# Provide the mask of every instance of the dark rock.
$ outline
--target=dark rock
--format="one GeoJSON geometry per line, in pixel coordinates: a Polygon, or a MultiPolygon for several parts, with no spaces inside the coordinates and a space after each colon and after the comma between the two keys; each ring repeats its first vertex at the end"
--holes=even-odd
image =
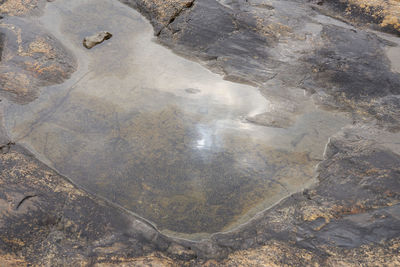
{"type": "Polygon", "coordinates": [[[319,46],[313,54],[303,57],[302,61],[309,63],[309,76],[302,81],[303,88],[315,94],[315,98],[322,104],[343,110],[351,111],[356,114],[366,114],[377,119],[380,125],[391,130],[397,130],[400,117],[399,108],[397,108],[400,91],[400,74],[392,72],[390,63],[383,50],[384,42],[374,34],[362,31],[353,32],[353,30],[331,25],[326,25],[321,34],[323,45],[319,46]]]}
{"type": "MultiPolygon", "coordinates": [[[[392,72],[390,69],[390,64],[383,51],[381,41],[373,34],[361,31],[355,32],[350,29],[345,29],[337,26],[327,25],[323,29],[321,34],[325,44],[319,48],[315,54],[305,60],[311,63],[313,71],[309,70],[313,75],[314,81],[319,88],[325,88],[326,92],[332,95],[336,98],[342,97],[351,100],[357,101],[390,95],[400,94],[400,75],[392,72]]],[[[318,90],[314,86],[313,90],[318,90]]]]}

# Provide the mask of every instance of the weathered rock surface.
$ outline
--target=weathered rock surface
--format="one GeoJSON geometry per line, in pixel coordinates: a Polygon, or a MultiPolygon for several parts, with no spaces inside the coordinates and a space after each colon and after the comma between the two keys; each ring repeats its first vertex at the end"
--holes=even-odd
{"type": "Polygon", "coordinates": [[[336,26],[327,25],[322,29],[321,36],[323,41],[323,45],[317,47],[315,53],[309,56],[305,56],[302,60],[311,64],[309,70],[310,76],[303,80],[303,88],[312,92],[316,92],[316,96],[323,98],[326,104],[333,106],[340,109],[349,109],[354,112],[367,114],[371,117],[378,117],[380,122],[384,121],[391,128],[399,128],[400,109],[393,107],[389,109],[393,111],[382,110],[382,106],[387,107],[391,102],[395,105],[397,97],[400,93],[400,75],[391,71],[390,63],[383,50],[383,40],[379,38],[374,34],[352,29],[346,29],[336,26]],[[377,104],[382,102],[387,103],[387,105],[377,104]]]}
{"type": "Polygon", "coordinates": [[[23,19],[15,17],[8,17],[0,21],[0,30],[4,43],[2,51],[0,74],[0,92],[2,96],[14,101],[21,103],[26,103],[31,101],[38,96],[42,87],[61,83],[70,77],[71,74],[75,71],[76,63],[75,59],[63,45],[59,43],[55,37],[48,34],[39,27],[28,23],[23,19]]]}
{"type": "MultiPolygon", "coordinates": [[[[320,104],[344,110],[350,110],[354,113],[361,113],[386,120],[388,127],[398,127],[400,114],[395,110],[384,112],[379,102],[397,102],[388,100],[399,94],[400,75],[390,70],[390,64],[382,47],[393,45],[372,33],[357,29],[340,22],[336,22],[298,1],[285,1],[281,2],[271,1],[267,8],[254,1],[237,1],[222,5],[225,1],[198,0],[191,7],[185,9],[158,33],[159,39],[162,43],[189,57],[197,57],[205,61],[208,67],[224,75],[225,79],[259,85],[266,95],[277,94],[273,87],[279,86],[279,95],[290,87],[298,87],[308,90],[320,104]],[[206,15],[211,20],[203,20],[206,15]]],[[[140,5],[139,11],[145,7],[141,1],[135,1],[135,5],[140,5]]],[[[281,110],[282,115],[295,112],[295,107],[291,111],[281,110]]],[[[150,8],[143,12],[149,16],[154,13],[150,8]]],[[[152,23],[157,26],[157,18],[153,17],[152,23]]]]}
{"type": "Polygon", "coordinates": [[[27,0],[29,1],[21,0],[5,0],[0,2],[0,14],[8,15],[13,16],[23,16],[25,15],[34,13],[35,8],[36,10],[43,6],[44,1],[38,0],[27,0]]]}
{"type": "Polygon", "coordinates": [[[143,13],[153,24],[155,28],[155,32],[158,33],[165,27],[169,25],[176,17],[180,16],[181,13],[192,6],[195,0],[178,0],[156,1],[138,1],[122,0],[121,2],[127,4],[143,13]]]}
{"type": "Polygon", "coordinates": [[[345,0],[335,1],[329,0],[327,1],[322,1],[319,6],[315,6],[315,8],[328,15],[339,19],[344,20],[361,27],[365,27],[366,26],[374,29],[381,30],[399,35],[400,31],[400,20],[399,16],[400,8],[398,1],[387,1],[375,0],[371,1],[361,0],[345,0]]]}
{"type": "Polygon", "coordinates": [[[83,41],[83,45],[87,48],[90,49],[106,40],[110,39],[112,36],[112,34],[108,32],[104,31],[102,32],[100,32],[88,37],[85,37],[83,41]]]}
{"type": "MultiPolygon", "coordinates": [[[[0,220],[0,249],[3,254],[17,254],[23,257],[27,262],[34,262],[40,265],[61,265],[90,264],[92,258],[111,260],[108,254],[112,253],[115,260],[119,257],[133,257],[145,254],[155,249],[154,243],[149,241],[160,239],[157,233],[151,226],[136,220],[131,216],[99,199],[93,197],[75,187],[68,181],[35,159],[25,150],[18,146],[9,144],[7,150],[2,149],[1,159],[0,220]],[[69,254],[69,257],[58,257],[63,254],[69,254]]],[[[158,243],[168,247],[168,241],[158,243]]]]}
{"type": "MultiPolygon", "coordinates": [[[[227,79],[259,85],[263,93],[271,98],[288,99],[287,104],[276,108],[283,118],[296,113],[302,106],[302,100],[293,96],[294,88],[304,88],[319,105],[345,111],[353,115],[355,125],[344,129],[329,140],[323,160],[318,167],[318,185],[293,195],[234,231],[216,234],[210,239],[197,242],[173,239],[162,235],[146,223],[141,222],[128,213],[92,196],[77,188],[33,157],[19,145],[14,145],[1,130],[2,144],[0,167],[0,246],[2,253],[0,261],[9,264],[30,264],[69,265],[78,263],[89,265],[108,266],[112,264],[130,266],[141,264],[187,265],[213,264],[235,266],[257,264],[266,265],[323,265],[327,266],[348,265],[398,265],[400,261],[400,214],[399,75],[390,68],[391,64],[383,49],[395,45],[370,32],[325,17],[321,13],[326,1],[319,10],[300,1],[217,1],[210,0],[180,1],[122,0],[145,14],[152,22],[160,41],[183,55],[200,59],[211,69],[224,75],[227,79]],[[209,258],[224,259],[218,262],[209,258]]],[[[382,20],[375,22],[371,17],[362,15],[366,8],[360,6],[361,14],[349,12],[343,17],[355,19],[361,26],[365,21],[396,29],[396,15],[385,15],[382,20]]],[[[30,101],[23,94],[15,94],[15,101],[30,101]]],[[[284,123],[275,126],[285,127],[287,120],[281,119],[284,123]]],[[[260,125],[266,120],[259,117],[260,125]]],[[[6,54],[3,50],[2,65],[6,54]]]]}

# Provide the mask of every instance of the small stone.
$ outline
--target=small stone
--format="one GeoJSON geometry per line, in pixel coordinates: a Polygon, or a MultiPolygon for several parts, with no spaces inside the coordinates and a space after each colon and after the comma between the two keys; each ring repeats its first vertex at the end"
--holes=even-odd
{"type": "Polygon", "coordinates": [[[83,44],[85,48],[90,49],[96,45],[101,43],[106,40],[110,39],[112,36],[112,34],[108,32],[104,31],[88,37],[84,37],[83,44]]]}

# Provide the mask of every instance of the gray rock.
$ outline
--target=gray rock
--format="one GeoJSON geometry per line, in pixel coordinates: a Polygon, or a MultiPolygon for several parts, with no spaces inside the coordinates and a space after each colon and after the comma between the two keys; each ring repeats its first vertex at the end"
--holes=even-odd
{"type": "Polygon", "coordinates": [[[37,25],[27,23],[25,20],[15,17],[9,17],[6,23],[0,23],[0,55],[1,59],[0,78],[0,93],[2,96],[18,103],[27,103],[36,99],[43,87],[61,83],[68,79],[75,70],[77,65],[76,61],[72,55],[63,44],[48,32],[37,25]]]}
{"type": "MultiPolygon", "coordinates": [[[[136,222],[132,215],[71,185],[68,181],[44,165],[19,145],[9,145],[5,135],[2,141],[4,154],[0,152],[0,204],[6,212],[0,216],[0,250],[7,255],[16,252],[27,261],[41,265],[66,265],[123,262],[155,250],[162,251],[178,260],[222,258],[232,251],[265,245],[271,240],[277,240],[282,244],[288,244],[288,249],[280,249],[285,256],[283,264],[293,257],[299,261],[289,265],[310,265],[300,261],[303,257],[295,253],[299,247],[317,256],[311,260],[320,265],[336,265],[328,257],[337,254],[344,261],[362,264],[362,254],[368,255],[369,262],[374,257],[382,262],[395,260],[386,252],[396,253],[400,230],[400,183],[398,167],[400,163],[399,126],[399,76],[391,71],[383,49],[384,44],[376,36],[361,29],[356,32],[343,27],[332,26],[325,22],[320,32],[305,33],[303,29],[317,13],[300,1],[273,1],[265,8],[257,1],[224,1],[198,0],[194,1],[120,0],[137,8],[152,21],[160,41],[180,53],[207,61],[207,66],[233,80],[262,84],[272,79],[279,85],[276,94],[288,87],[301,87],[339,109],[350,110],[377,120],[376,125],[366,126],[364,122],[345,129],[330,138],[324,158],[317,170],[318,183],[305,191],[294,194],[234,231],[215,234],[211,238],[197,242],[167,237],[150,227],[136,222]],[[312,37],[310,44],[305,41],[312,37]],[[370,249],[363,252],[367,245],[370,249]]],[[[270,118],[262,113],[256,122],[266,124],[270,118]]],[[[98,39],[90,48],[111,37],[98,39]]],[[[276,124],[285,122],[283,114],[276,124]]],[[[270,84],[261,92],[270,92],[270,84]]],[[[301,139],[299,135],[293,146],[301,139]]],[[[97,38],[99,34],[88,38],[97,38]]]]}
{"type": "Polygon", "coordinates": [[[2,33],[0,33],[0,60],[1,62],[3,48],[4,44],[4,34],[2,33]]]}
{"type": "Polygon", "coordinates": [[[87,49],[90,49],[106,40],[110,39],[112,36],[112,34],[106,31],[104,31],[85,38],[84,37],[83,44],[87,49]]]}

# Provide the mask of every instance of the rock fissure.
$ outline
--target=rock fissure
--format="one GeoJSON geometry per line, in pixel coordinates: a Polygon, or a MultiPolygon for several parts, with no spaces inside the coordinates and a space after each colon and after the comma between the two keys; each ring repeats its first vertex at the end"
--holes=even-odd
{"type": "Polygon", "coordinates": [[[185,6],[176,11],[176,13],[171,16],[166,25],[163,26],[159,31],[155,33],[155,36],[159,36],[164,29],[169,27],[169,25],[175,21],[175,19],[179,17],[182,13],[182,12],[186,11],[191,8],[194,4],[195,0],[191,0],[193,1],[188,2],[185,6]]]}
{"type": "Polygon", "coordinates": [[[23,203],[27,200],[38,196],[36,195],[26,195],[28,196],[24,196],[18,203],[15,208],[17,211],[23,203]]]}

